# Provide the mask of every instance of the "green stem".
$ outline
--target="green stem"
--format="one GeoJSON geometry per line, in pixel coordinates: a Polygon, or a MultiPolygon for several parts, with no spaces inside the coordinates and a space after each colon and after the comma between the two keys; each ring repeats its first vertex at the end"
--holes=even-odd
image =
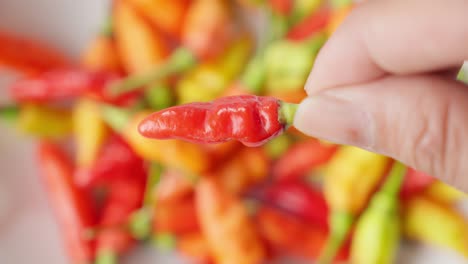
{"type": "Polygon", "coordinates": [[[132,116],[132,112],[127,109],[120,108],[113,106],[107,105],[103,105],[101,108],[101,113],[103,117],[103,118],[110,127],[116,131],[122,131],[127,125],[132,116]]]}
{"type": "Polygon", "coordinates": [[[345,241],[352,226],[354,222],[354,217],[351,213],[345,212],[334,212],[331,216],[330,227],[331,225],[331,231],[330,235],[320,256],[317,262],[319,264],[328,264],[332,263],[335,257],[345,241]]]}
{"type": "Polygon", "coordinates": [[[153,191],[160,181],[162,171],[162,167],[161,165],[156,163],[152,163],[149,168],[147,184],[144,197],[144,206],[152,206],[154,203],[154,198],[153,191]]]}
{"type": "Polygon", "coordinates": [[[295,115],[298,107],[298,104],[289,103],[285,102],[281,102],[280,104],[279,111],[279,119],[282,124],[283,124],[287,127],[291,126],[293,124],[295,115]]]}
{"type": "Polygon", "coordinates": [[[12,106],[8,106],[0,107],[0,119],[6,120],[8,122],[12,122],[14,121],[18,118],[20,110],[18,106],[14,105],[12,106]]]}
{"type": "Polygon", "coordinates": [[[382,188],[382,192],[388,193],[388,194],[393,196],[397,194],[399,191],[402,183],[407,171],[407,167],[399,161],[395,161],[395,162],[382,188]]]}
{"type": "Polygon", "coordinates": [[[154,68],[142,75],[131,76],[116,83],[110,84],[109,88],[109,93],[115,96],[141,88],[152,83],[163,79],[170,76],[178,73],[183,72],[193,67],[196,63],[197,59],[193,53],[189,49],[181,48],[173,52],[166,64],[154,68]]]}

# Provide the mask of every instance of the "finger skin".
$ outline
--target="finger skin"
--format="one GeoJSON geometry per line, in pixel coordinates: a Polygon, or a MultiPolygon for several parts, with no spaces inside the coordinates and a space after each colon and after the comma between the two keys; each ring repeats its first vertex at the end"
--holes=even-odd
{"type": "Polygon", "coordinates": [[[468,178],[465,173],[468,169],[468,124],[465,120],[468,116],[468,87],[462,83],[437,75],[414,75],[412,76],[390,76],[366,83],[338,88],[328,89],[303,101],[298,109],[295,120],[295,126],[306,134],[341,144],[357,146],[392,157],[405,163],[412,167],[438,177],[444,181],[468,192],[468,178]]]}
{"type": "Polygon", "coordinates": [[[459,68],[468,57],[468,25],[467,21],[468,7],[468,0],[369,0],[356,8],[343,23],[322,49],[318,56],[306,86],[307,93],[312,94],[324,89],[366,82],[380,78],[390,74],[415,74],[438,71],[450,68],[459,68]]]}

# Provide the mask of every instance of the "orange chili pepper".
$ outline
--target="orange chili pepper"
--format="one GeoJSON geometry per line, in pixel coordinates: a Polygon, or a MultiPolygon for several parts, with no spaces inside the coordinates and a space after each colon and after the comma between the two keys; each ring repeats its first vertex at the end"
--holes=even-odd
{"type": "Polygon", "coordinates": [[[213,263],[211,253],[209,249],[208,244],[205,237],[200,233],[189,234],[183,235],[179,237],[177,247],[182,254],[196,261],[196,263],[213,263]]]}
{"type": "Polygon", "coordinates": [[[127,0],[131,3],[137,7],[141,13],[149,19],[152,23],[158,27],[163,31],[169,34],[173,37],[179,38],[181,29],[188,7],[192,0],[169,0],[171,1],[163,0],[127,0]]]}
{"type": "Polygon", "coordinates": [[[195,0],[190,7],[189,7],[182,31],[182,41],[185,47],[189,48],[198,58],[208,58],[213,57],[223,51],[230,39],[231,35],[230,25],[231,15],[227,5],[227,1],[223,0],[195,0]]]}
{"type": "Polygon", "coordinates": [[[122,72],[122,63],[120,58],[118,54],[116,45],[113,39],[109,36],[102,34],[95,37],[89,44],[81,56],[81,64],[86,68],[92,70],[98,70],[116,72],[122,72]]]}
{"type": "Polygon", "coordinates": [[[168,54],[168,48],[162,36],[155,31],[153,29],[144,18],[139,15],[135,8],[124,1],[117,1],[114,7],[114,23],[116,44],[124,66],[127,71],[131,73],[141,73],[151,69],[163,63],[164,60],[168,54]]]}

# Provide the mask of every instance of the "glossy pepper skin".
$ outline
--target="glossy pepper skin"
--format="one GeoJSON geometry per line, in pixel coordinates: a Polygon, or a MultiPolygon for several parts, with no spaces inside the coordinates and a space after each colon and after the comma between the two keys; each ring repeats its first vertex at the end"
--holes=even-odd
{"type": "Polygon", "coordinates": [[[73,166],[72,162],[64,151],[59,146],[49,142],[44,141],[39,144],[38,153],[37,151],[40,171],[49,198],[49,202],[51,203],[60,227],[67,248],[71,263],[76,264],[90,263],[93,259],[94,253],[93,241],[88,239],[85,235],[88,228],[93,228],[96,219],[91,204],[83,192],[78,189],[73,183],[73,166]]]}
{"type": "Polygon", "coordinates": [[[105,89],[106,85],[120,78],[119,74],[102,71],[93,71],[78,69],[58,69],[45,72],[35,77],[27,78],[16,81],[9,87],[12,98],[17,102],[23,103],[27,102],[32,103],[39,103],[52,102],[64,100],[74,99],[80,96],[87,96],[102,101],[120,104],[123,104],[132,99],[135,94],[125,94],[115,98],[106,93],[105,89]]]}
{"type": "Polygon", "coordinates": [[[138,131],[138,126],[141,122],[149,113],[145,112],[141,112],[134,115],[122,131],[124,137],[137,154],[145,159],[162,164],[162,165],[174,168],[179,169],[186,173],[190,173],[199,174],[207,171],[212,165],[206,151],[199,145],[194,144],[178,140],[152,140],[141,135],[138,131]]]}
{"type": "Polygon", "coordinates": [[[139,126],[139,132],[146,137],[160,139],[181,139],[192,142],[201,143],[219,143],[231,140],[237,140],[247,146],[259,146],[267,141],[283,132],[286,124],[282,123],[280,115],[280,103],[277,99],[270,97],[262,97],[247,95],[220,98],[210,103],[194,103],[172,107],[162,111],[154,113],[145,119],[139,126]]]}

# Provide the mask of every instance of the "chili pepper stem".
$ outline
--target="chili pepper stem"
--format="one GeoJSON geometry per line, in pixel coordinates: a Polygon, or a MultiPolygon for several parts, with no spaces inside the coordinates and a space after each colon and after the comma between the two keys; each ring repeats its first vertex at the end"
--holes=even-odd
{"type": "Polygon", "coordinates": [[[395,196],[399,191],[404,178],[406,174],[407,168],[405,165],[397,161],[396,161],[392,167],[387,179],[382,188],[382,192],[386,193],[388,195],[395,196]]]}
{"type": "Polygon", "coordinates": [[[116,253],[110,250],[100,250],[97,255],[96,258],[95,264],[117,264],[118,262],[118,257],[116,253]]]}
{"type": "Polygon", "coordinates": [[[279,119],[281,123],[288,127],[292,125],[294,121],[295,114],[297,110],[298,106],[298,104],[289,103],[285,102],[281,102],[280,104],[279,113],[279,119]]]}
{"type": "Polygon", "coordinates": [[[319,258],[317,262],[319,264],[327,264],[332,263],[337,253],[346,239],[349,232],[354,222],[354,217],[351,213],[345,212],[334,212],[331,216],[331,228],[329,237],[319,258]]]}
{"type": "Polygon", "coordinates": [[[8,106],[0,107],[0,119],[7,120],[5,121],[11,122],[17,119],[20,110],[18,106],[14,105],[10,106],[8,106]]]}
{"type": "Polygon", "coordinates": [[[111,95],[115,96],[138,89],[153,82],[160,80],[177,73],[183,72],[189,69],[195,65],[197,61],[197,59],[193,53],[189,49],[180,48],[174,52],[168,60],[166,64],[154,68],[148,72],[142,75],[131,76],[116,83],[111,84],[108,88],[111,95]]]}
{"type": "Polygon", "coordinates": [[[101,108],[101,113],[106,123],[113,129],[117,131],[122,131],[123,129],[131,118],[133,113],[132,112],[127,110],[127,109],[120,108],[113,106],[107,105],[103,105],[101,108]]]}

